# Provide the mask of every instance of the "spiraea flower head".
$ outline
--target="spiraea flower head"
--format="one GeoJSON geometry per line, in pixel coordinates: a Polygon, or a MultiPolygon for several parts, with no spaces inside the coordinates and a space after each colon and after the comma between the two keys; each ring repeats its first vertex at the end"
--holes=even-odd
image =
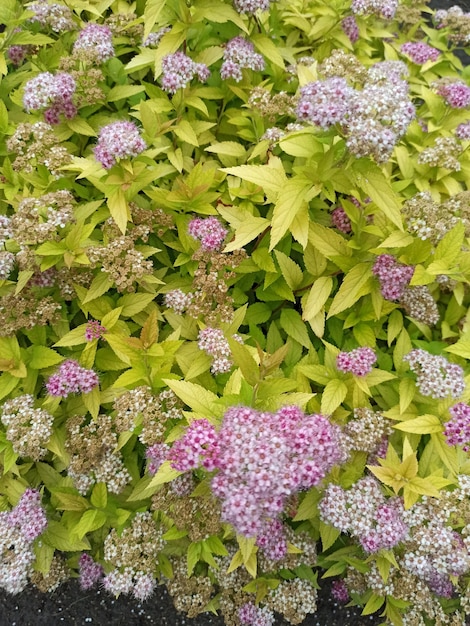
{"type": "Polygon", "coordinates": [[[260,607],[250,602],[251,603],[246,603],[239,607],[238,612],[238,618],[242,626],[273,626],[274,622],[274,613],[266,607],[260,607]]]}
{"type": "Polygon", "coordinates": [[[174,310],[178,314],[183,314],[190,305],[193,299],[193,294],[184,292],[180,289],[175,289],[165,294],[164,299],[165,306],[174,310]]]}
{"type": "Polygon", "coordinates": [[[437,399],[449,397],[456,398],[460,397],[465,388],[464,374],[463,370],[459,365],[449,362],[442,356],[438,355],[434,355],[422,349],[414,349],[403,358],[409,363],[411,369],[417,376],[417,382],[421,395],[428,396],[437,399]]]}
{"type": "Polygon", "coordinates": [[[449,409],[452,418],[444,424],[444,435],[446,438],[448,446],[458,445],[462,446],[464,451],[468,452],[470,449],[470,406],[462,402],[460,402],[449,409]]]}
{"type": "Polygon", "coordinates": [[[98,583],[103,576],[104,572],[103,568],[99,563],[95,562],[91,556],[86,553],[82,553],[79,560],[79,582],[82,590],[89,590],[97,583],[98,583]]]}
{"type": "Polygon", "coordinates": [[[188,227],[188,231],[191,236],[199,240],[203,249],[207,251],[216,251],[220,249],[228,232],[216,217],[212,216],[207,218],[195,218],[191,220],[188,227]]]}
{"type": "Polygon", "coordinates": [[[52,434],[53,416],[43,409],[35,408],[33,396],[29,394],[24,394],[5,402],[1,408],[0,419],[6,429],[6,437],[12,444],[13,450],[22,457],[30,457],[37,461],[47,453],[47,444],[52,434]]]}
{"type": "Polygon", "coordinates": [[[338,370],[345,372],[349,372],[357,376],[364,376],[370,372],[377,359],[375,352],[371,348],[365,347],[360,347],[348,352],[340,352],[337,357],[336,364],[338,370]]]}
{"type": "Polygon", "coordinates": [[[352,12],[357,15],[374,15],[381,18],[390,20],[394,18],[398,5],[398,0],[352,0],[351,7],[352,12]]]}
{"type": "Polygon", "coordinates": [[[53,396],[62,397],[66,397],[70,394],[75,393],[88,393],[100,383],[97,374],[92,370],[81,367],[77,361],[70,359],[62,363],[57,373],[52,375],[46,383],[46,388],[48,393],[53,396]]]}
{"type": "Polygon", "coordinates": [[[347,16],[341,21],[341,26],[345,34],[349,37],[350,41],[354,44],[359,38],[359,28],[356,20],[354,16],[347,16]]]}
{"type": "Polygon", "coordinates": [[[262,71],[265,66],[264,57],[260,54],[255,52],[253,44],[245,39],[241,36],[237,36],[226,43],[223,57],[223,61],[220,72],[223,79],[232,78],[237,82],[242,81],[242,69],[246,68],[256,71],[262,71]]]}
{"type": "Polygon", "coordinates": [[[188,56],[179,50],[178,52],[166,55],[162,60],[162,65],[163,75],[161,80],[162,88],[173,95],[179,89],[186,87],[196,75],[200,82],[206,82],[210,75],[210,71],[206,65],[202,63],[196,63],[188,56]]]}
{"type": "Polygon", "coordinates": [[[400,48],[402,53],[407,55],[415,64],[422,65],[428,61],[436,61],[439,57],[441,53],[439,50],[421,41],[417,42],[406,42],[400,48]]]}
{"type": "Polygon", "coordinates": [[[408,285],[414,273],[414,267],[399,263],[392,255],[385,254],[378,256],[372,269],[373,274],[379,278],[382,296],[386,299],[392,301],[399,300],[403,295],[405,289],[408,285]]]}
{"type": "Polygon", "coordinates": [[[424,149],[419,155],[418,160],[418,164],[426,164],[432,167],[442,167],[454,171],[460,171],[461,167],[459,160],[462,151],[462,147],[459,141],[454,137],[445,137],[439,136],[434,140],[434,145],[424,149]]]}
{"type": "Polygon", "coordinates": [[[104,326],[101,325],[99,321],[95,320],[90,320],[87,324],[85,331],[85,338],[88,342],[92,341],[96,339],[100,339],[107,330],[104,326]]]}
{"type": "Polygon", "coordinates": [[[350,104],[350,100],[355,91],[352,87],[350,87],[344,78],[335,76],[322,81],[316,81],[309,83],[303,87],[300,92],[300,99],[297,106],[297,117],[302,120],[307,120],[325,129],[337,123],[341,124],[345,123],[349,110],[350,104]]]}
{"type": "Polygon", "coordinates": [[[46,27],[57,33],[61,33],[73,30],[76,28],[71,9],[63,4],[53,3],[48,3],[47,0],[40,0],[27,8],[35,13],[30,19],[31,22],[39,23],[42,27],[46,27]]]}
{"type": "Polygon", "coordinates": [[[272,0],[234,0],[234,6],[237,11],[242,14],[247,14],[251,15],[255,13],[259,10],[261,11],[265,11],[269,9],[272,0]]]}
{"type": "Polygon", "coordinates": [[[118,121],[107,125],[101,129],[98,139],[98,142],[94,150],[95,157],[102,165],[106,169],[110,169],[119,159],[125,159],[136,156],[146,149],[146,145],[140,134],[139,130],[133,122],[127,121],[118,121]]]}
{"type": "MultiPolygon", "coordinates": [[[[198,339],[198,348],[206,353],[213,358],[211,370],[214,374],[229,372],[233,364],[231,357],[231,350],[222,330],[217,328],[206,327],[199,332],[198,339]]],[[[233,338],[243,344],[243,341],[239,335],[234,335],[233,338]]]]}
{"type": "Polygon", "coordinates": [[[436,88],[438,95],[442,96],[448,105],[453,108],[467,108],[470,104],[470,87],[465,83],[461,81],[456,81],[450,82],[446,81],[437,85],[436,88]]]}
{"type": "Polygon", "coordinates": [[[114,57],[115,53],[112,38],[112,31],[108,26],[98,24],[90,21],[80,32],[73,48],[73,55],[79,57],[82,55],[93,60],[94,63],[100,64],[114,57]]]}
{"type": "Polygon", "coordinates": [[[41,110],[45,109],[45,118],[47,123],[52,124],[57,124],[61,113],[68,119],[73,118],[77,112],[76,106],[73,102],[73,98],[76,88],[76,83],[74,79],[70,74],[63,72],[53,75],[49,72],[43,72],[27,82],[24,89],[23,102],[25,109],[29,112],[35,110],[41,110]]]}
{"type": "Polygon", "coordinates": [[[171,27],[164,27],[155,32],[151,32],[143,42],[141,46],[153,48],[158,46],[163,36],[167,33],[171,31],[171,27]]]}

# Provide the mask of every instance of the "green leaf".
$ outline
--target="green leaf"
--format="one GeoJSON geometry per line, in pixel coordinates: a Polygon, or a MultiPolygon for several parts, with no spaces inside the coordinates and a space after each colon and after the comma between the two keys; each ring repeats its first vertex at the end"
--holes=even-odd
{"type": "Polygon", "coordinates": [[[311,344],[306,324],[302,320],[300,315],[295,309],[282,309],[280,317],[280,322],[282,329],[286,332],[288,336],[292,338],[306,348],[311,348],[311,344]]]}
{"type": "Polygon", "coordinates": [[[247,26],[241,16],[230,6],[220,2],[220,0],[198,0],[194,2],[195,12],[193,18],[195,23],[206,20],[210,22],[221,23],[226,23],[227,21],[231,21],[247,34],[249,33],[247,26]]]}
{"type": "Polygon", "coordinates": [[[406,247],[410,245],[414,242],[413,238],[409,233],[400,231],[395,231],[388,236],[377,248],[395,248],[406,247]]]}
{"type": "Polygon", "coordinates": [[[111,215],[122,233],[125,234],[127,226],[127,222],[131,220],[130,210],[126,199],[123,190],[119,188],[112,192],[107,199],[107,205],[111,215]]]}
{"type": "Polygon", "coordinates": [[[198,561],[201,555],[202,546],[200,542],[192,543],[188,546],[187,551],[187,574],[189,578],[191,576],[198,561]]]}
{"type": "Polygon", "coordinates": [[[82,303],[86,304],[98,298],[108,291],[112,286],[113,282],[105,272],[100,272],[93,280],[85,298],[82,303]]]}
{"type": "Polygon", "coordinates": [[[293,521],[301,521],[314,518],[318,516],[318,510],[317,506],[320,499],[320,493],[315,489],[311,489],[306,493],[297,510],[293,521]]]}
{"type": "Polygon", "coordinates": [[[65,491],[65,489],[51,489],[51,493],[53,494],[53,498],[57,500],[59,504],[55,507],[60,510],[75,511],[84,511],[89,508],[89,504],[86,498],[75,493],[72,492],[76,490],[65,491]]]}
{"type": "Polygon", "coordinates": [[[59,522],[49,518],[47,527],[45,531],[41,536],[41,540],[48,545],[62,552],[69,552],[86,550],[90,550],[90,544],[86,539],[74,537],[69,529],[59,522]]]}
{"type": "Polygon", "coordinates": [[[410,433],[421,434],[439,433],[443,431],[443,427],[438,417],[430,414],[422,415],[414,419],[407,420],[393,425],[395,429],[410,433]]]}
{"type": "Polygon", "coordinates": [[[94,487],[92,492],[90,501],[93,506],[97,508],[102,509],[106,508],[107,504],[107,488],[105,482],[98,482],[94,487]]]}
{"type": "Polygon", "coordinates": [[[322,543],[322,548],[323,552],[329,549],[335,542],[340,535],[341,531],[321,521],[320,520],[319,525],[320,536],[322,543]]]}
{"type": "Polygon", "coordinates": [[[117,85],[111,89],[106,96],[106,102],[114,102],[122,99],[126,99],[137,94],[145,91],[145,85],[117,85]]]}
{"type": "Polygon", "coordinates": [[[253,33],[250,38],[251,41],[261,54],[273,64],[278,67],[284,70],[284,62],[282,57],[279,52],[278,48],[272,39],[260,33],[253,33]]]}
{"type": "Polygon", "coordinates": [[[122,307],[121,316],[126,317],[133,317],[145,309],[149,304],[155,300],[156,295],[151,293],[133,293],[121,297],[116,303],[118,307],[122,307]]]}
{"type": "Polygon", "coordinates": [[[330,415],[339,407],[346,397],[348,390],[346,385],[342,380],[334,379],[328,382],[323,392],[321,402],[321,413],[323,414],[330,415]]]}
{"type": "Polygon", "coordinates": [[[54,344],[54,347],[68,347],[82,344],[86,343],[85,334],[86,324],[82,324],[65,334],[59,341],[54,344]]]}
{"type": "Polygon", "coordinates": [[[319,185],[313,188],[313,196],[311,192],[312,188],[311,183],[307,182],[301,181],[294,177],[288,181],[281,189],[276,203],[274,207],[271,223],[270,250],[272,250],[289,229],[298,212],[303,209],[309,199],[320,193],[321,189],[319,185]]]}
{"type": "Polygon", "coordinates": [[[257,237],[261,233],[269,227],[269,221],[265,218],[252,216],[248,214],[246,219],[235,231],[235,238],[224,247],[224,252],[230,252],[241,249],[248,243],[257,237]]]}
{"type": "Polygon", "coordinates": [[[81,540],[87,533],[92,532],[102,527],[106,522],[107,516],[105,512],[95,509],[88,509],[83,514],[79,522],[73,529],[73,535],[77,536],[81,540]]]}
{"type": "Polygon", "coordinates": [[[266,194],[269,199],[274,202],[277,195],[287,182],[287,179],[281,162],[277,168],[272,165],[244,165],[227,168],[223,168],[223,171],[259,186],[266,194]]]}
{"type": "Polygon", "coordinates": [[[216,142],[205,148],[206,152],[211,152],[225,156],[228,156],[236,158],[244,158],[246,155],[246,150],[242,144],[237,142],[229,141],[222,142],[216,142]]]}
{"type": "Polygon", "coordinates": [[[367,284],[372,274],[369,263],[357,263],[345,276],[342,283],[331,304],[328,314],[328,318],[332,317],[356,304],[362,296],[369,292],[369,288],[367,284]]]}
{"type": "Polygon", "coordinates": [[[213,422],[213,418],[221,416],[223,412],[223,408],[217,395],[200,385],[186,381],[180,381],[169,379],[164,379],[165,384],[188,406],[195,412],[203,415],[213,422]]]}
{"type": "Polygon", "coordinates": [[[379,596],[373,593],[372,593],[363,610],[361,614],[364,615],[370,615],[376,612],[384,605],[385,599],[383,596],[379,596]]]}
{"type": "Polygon", "coordinates": [[[179,139],[196,147],[200,145],[196,134],[192,126],[188,120],[182,119],[177,126],[173,127],[173,131],[179,139]]]}
{"type": "Polygon", "coordinates": [[[259,368],[248,348],[232,338],[228,340],[234,362],[240,369],[244,378],[248,384],[255,386],[260,380],[260,375],[259,368]]]}
{"type": "Polygon", "coordinates": [[[333,285],[333,279],[329,276],[322,276],[315,281],[307,297],[304,305],[302,318],[308,321],[314,318],[323,308],[331,292],[333,285]]]}
{"type": "Polygon", "coordinates": [[[43,346],[34,345],[27,349],[31,356],[28,366],[34,369],[38,370],[50,367],[63,361],[64,357],[51,349],[43,346]]]}
{"type": "Polygon", "coordinates": [[[148,36],[159,19],[160,15],[167,4],[166,0],[146,0],[145,4],[144,19],[144,31],[143,40],[145,40],[148,36]]]}
{"type": "Polygon", "coordinates": [[[303,274],[301,269],[298,264],[285,254],[279,250],[275,250],[275,254],[280,267],[282,276],[286,281],[289,287],[293,290],[297,289],[303,281],[303,274]]]}
{"type": "Polygon", "coordinates": [[[442,239],[438,244],[435,250],[433,257],[433,262],[440,260],[444,261],[449,268],[452,268],[454,263],[460,255],[465,236],[465,227],[463,222],[459,221],[442,239]]]}

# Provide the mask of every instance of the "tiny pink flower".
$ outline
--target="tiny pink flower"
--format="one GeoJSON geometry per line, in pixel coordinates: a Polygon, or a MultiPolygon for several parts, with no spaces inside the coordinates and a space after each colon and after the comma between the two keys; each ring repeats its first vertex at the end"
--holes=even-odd
{"type": "Polygon", "coordinates": [[[370,372],[377,359],[375,352],[370,347],[361,347],[348,352],[341,352],[338,354],[336,364],[339,371],[348,372],[360,377],[364,376],[370,372]]]}
{"type": "Polygon", "coordinates": [[[140,135],[139,130],[133,122],[125,121],[118,121],[107,125],[101,129],[98,139],[98,142],[94,150],[95,157],[102,165],[105,169],[109,169],[115,165],[118,160],[125,159],[136,156],[146,149],[146,144],[140,135]]]}

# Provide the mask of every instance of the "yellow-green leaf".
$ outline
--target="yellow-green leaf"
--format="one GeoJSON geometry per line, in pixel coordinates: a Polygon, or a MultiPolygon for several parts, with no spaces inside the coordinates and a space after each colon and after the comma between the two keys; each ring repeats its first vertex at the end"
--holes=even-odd
{"type": "Polygon", "coordinates": [[[410,433],[421,434],[426,434],[442,432],[443,428],[438,416],[427,414],[426,415],[422,415],[414,419],[404,421],[393,425],[395,429],[410,433]]]}
{"type": "Polygon", "coordinates": [[[321,311],[330,295],[333,285],[333,279],[329,276],[322,276],[315,281],[306,299],[306,301],[303,307],[303,313],[302,318],[308,321],[314,318],[321,311]]]}
{"type": "Polygon", "coordinates": [[[339,407],[346,397],[348,390],[346,385],[342,380],[334,379],[329,381],[323,392],[321,402],[321,413],[323,414],[330,415],[339,407]]]}

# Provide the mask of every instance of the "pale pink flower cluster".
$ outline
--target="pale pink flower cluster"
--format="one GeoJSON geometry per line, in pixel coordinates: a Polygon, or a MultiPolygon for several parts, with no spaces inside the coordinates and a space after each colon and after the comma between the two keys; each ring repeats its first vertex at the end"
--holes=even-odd
{"type": "Polygon", "coordinates": [[[0,280],[6,280],[15,267],[16,261],[16,257],[14,253],[8,251],[2,250],[0,253],[0,280]]]}
{"type": "Polygon", "coordinates": [[[250,602],[239,607],[238,612],[238,616],[241,626],[273,626],[275,617],[273,612],[267,607],[260,607],[250,602]]]}
{"type": "Polygon", "coordinates": [[[272,0],[234,0],[234,6],[237,11],[242,14],[253,14],[259,10],[261,11],[265,11],[269,9],[272,0]]]}
{"type": "Polygon", "coordinates": [[[39,491],[28,488],[24,492],[16,506],[10,511],[0,511],[0,587],[4,589],[9,593],[16,594],[24,590],[28,582],[28,577],[32,572],[32,565],[36,557],[33,548],[33,541],[43,533],[47,526],[47,518],[41,503],[39,491]]]}
{"type": "Polygon", "coordinates": [[[34,12],[34,16],[30,18],[30,21],[39,23],[43,27],[48,27],[57,33],[62,33],[75,29],[75,24],[73,18],[73,14],[70,8],[62,4],[54,3],[49,4],[46,0],[38,0],[40,1],[29,6],[28,9],[34,12]]]}
{"type": "Polygon", "coordinates": [[[193,293],[185,293],[180,289],[174,289],[165,294],[164,298],[164,302],[167,307],[172,309],[178,314],[183,314],[190,305],[193,299],[193,293]]]}
{"type": "Polygon", "coordinates": [[[444,435],[447,441],[447,444],[451,446],[458,445],[462,446],[463,450],[466,452],[470,451],[470,406],[462,402],[460,402],[449,409],[452,418],[444,424],[444,435]]]}
{"type": "Polygon", "coordinates": [[[146,145],[140,134],[139,130],[133,122],[127,121],[117,121],[109,124],[102,128],[99,135],[97,144],[94,150],[95,157],[102,165],[104,169],[109,169],[115,165],[117,160],[130,158],[136,156],[146,149],[146,145]]]}
{"type": "Polygon", "coordinates": [[[93,55],[93,60],[97,63],[102,63],[114,57],[115,53],[112,41],[112,32],[109,26],[97,24],[93,22],[89,22],[80,32],[73,48],[73,53],[79,56],[81,53],[93,55]]]}
{"type": "Polygon", "coordinates": [[[470,104],[470,87],[465,83],[461,81],[457,81],[449,83],[444,83],[437,86],[437,93],[444,98],[448,105],[453,108],[467,108],[470,104]]]}
{"type": "Polygon", "coordinates": [[[19,67],[31,52],[31,46],[25,45],[13,45],[8,48],[7,53],[9,58],[15,66],[19,67]]]}
{"type": "Polygon", "coordinates": [[[349,37],[350,41],[354,44],[359,38],[360,33],[359,32],[359,28],[355,16],[347,16],[341,21],[341,26],[345,34],[349,37]]]}
{"type": "Polygon", "coordinates": [[[62,397],[66,397],[70,394],[77,393],[88,393],[100,383],[97,374],[92,370],[81,367],[77,361],[70,359],[62,363],[57,373],[52,375],[46,383],[46,388],[48,393],[53,396],[62,397]]]}
{"type": "Polygon", "coordinates": [[[45,121],[50,124],[59,124],[61,112],[68,119],[72,118],[77,114],[77,109],[73,102],[73,97],[76,89],[76,85],[75,81],[71,75],[65,72],[58,73],[54,76],[49,72],[43,72],[27,82],[24,88],[23,103],[27,112],[45,109],[45,121]]]}
{"type": "Polygon", "coordinates": [[[206,65],[202,63],[196,63],[188,56],[179,50],[177,53],[167,55],[163,58],[162,63],[163,76],[161,80],[162,88],[173,95],[179,89],[186,87],[196,75],[201,83],[206,82],[210,75],[210,71],[206,65]]]}
{"type": "MultiPolygon", "coordinates": [[[[227,373],[231,368],[233,364],[231,358],[231,350],[222,330],[216,328],[206,327],[199,332],[198,339],[198,348],[213,358],[211,369],[212,373],[216,374],[223,373],[227,373]]],[[[244,342],[239,335],[234,335],[233,338],[241,343],[244,342]]]]}
{"type": "Polygon", "coordinates": [[[147,470],[150,475],[155,475],[158,470],[164,461],[167,460],[168,454],[170,449],[168,445],[164,443],[156,443],[147,448],[146,452],[147,466],[147,470]]]}
{"type": "Polygon", "coordinates": [[[188,231],[191,236],[199,240],[203,249],[209,251],[216,251],[220,249],[228,232],[222,225],[216,217],[212,216],[207,218],[195,218],[191,220],[188,227],[188,231]]]}
{"type": "Polygon", "coordinates": [[[92,341],[96,339],[100,339],[107,330],[104,326],[101,325],[99,321],[95,320],[91,320],[87,322],[85,333],[85,338],[88,342],[92,341]]]}
{"type": "Polygon", "coordinates": [[[461,140],[470,140],[470,122],[466,122],[458,125],[458,126],[455,133],[456,137],[461,140]]]}
{"type": "Polygon", "coordinates": [[[373,274],[379,278],[382,296],[387,300],[393,301],[400,300],[414,273],[414,266],[405,265],[400,263],[392,255],[384,254],[378,256],[372,269],[373,274]]]}
{"type": "Polygon", "coordinates": [[[351,233],[352,229],[351,221],[342,206],[338,206],[331,212],[332,223],[337,229],[346,234],[351,233]]]}
{"type": "Polygon", "coordinates": [[[343,372],[349,372],[357,376],[365,376],[370,372],[377,359],[375,351],[368,347],[360,347],[348,352],[340,352],[337,357],[336,362],[337,369],[343,372]]]}
{"type": "Polygon", "coordinates": [[[401,498],[392,498],[386,499],[381,490],[379,482],[374,477],[366,476],[354,484],[348,491],[335,484],[329,484],[319,505],[320,517],[322,521],[350,534],[358,539],[360,544],[367,553],[374,553],[382,549],[390,549],[406,538],[410,529],[404,519],[404,507],[401,498]]]}
{"type": "Polygon", "coordinates": [[[103,568],[99,563],[95,562],[91,556],[86,553],[82,553],[79,560],[79,583],[82,590],[90,590],[103,576],[104,572],[103,568]]]}
{"type": "Polygon", "coordinates": [[[332,581],[331,588],[331,595],[336,601],[344,604],[348,602],[350,598],[349,592],[347,587],[344,581],[340,579],[332,581]]]}
{"type": "Polygon", "coordinates": [[[256,544],[262,551],[265,557],[271,562],[276,562],[285,558],[287,554],[287,538],[284,530],[284,526],[281,520],[277,518],[270,521],[267,521],[262,531],[257,535],[256,544]]]}
{"type": "Polygon", "coordinates": [[[182,471],[202,466],[209,470],[218,470],[211,483],[212,492],[222,501],[222,518],[233,526],[237,533],[250,537],[265,535],[272,528],[271,524],[283,511],[288,497],[297,492],[319,484],[334,465],[346,461],[346,453],[340,428],[321,415],[306,415],[296,406],[285,406],[275,413],[261,412],[249,407],[238,406],[227,409],[219,432],[205,419],[192,422],[183,438],[174,444],[169,456],[175,469],[182,471]]]}
{"type": "Polygon", "coordinates": [[[352,0],[351,7],[352,12],[358,15],[374,15],[386,19],[393,19],[394,16],[398,7],[398,0],[352,0]]]}
{"type": "Polygon", "coordinates": [[[253,44],[245,39],[241,36],[237,36],[227,42],[224,52],[223,61],[220,72],[222,79],[232,78],[237,82],[242,81],[242,69],[246,68],[256,71],[262,71],[266,65],[262,55],[255,52],[253,44]]]}
{"type": "Polygon", "coordinates": [[[428,396],[437,399],[449,397],[457,398],[461,396],[465,388],[464,373],[463,369],[457,364],[449,362],[442,356],[438,355],[434,355],[422,349],[414,349],[403,358],[409,363],[411,369],[417,376],[417,382],[421,395],[428,396]]]}
{"type": "Polygon", "coordinates": [[[349,112],[350,102],[355,90],[349,86],[345,79],[341,77],[334,76],[323,81],[316,81],[309,83],[300,89],[300,99],[297,106],[297,117],[302,120],[306,120],[310,121],[324,129],[326,129],[335,124],[345,124],[349,112]]]}
{"type": "Polygon", "coordinates": [[[165,34],[171,31],[171,27],[164,27],[155,32],[151,32],[143,42],[142,45],[145,47],[151,47],[149,48],[157,47],[165,34]]]}
{"type": "Polygon", "coordinates": [[[417,42],[407,42],[401,45],[401,52],[405,54],[416,64],[422,65],[428,61],[436,61],[439,57],[441,53],[439,50],[421,41],[417,42]]]}

